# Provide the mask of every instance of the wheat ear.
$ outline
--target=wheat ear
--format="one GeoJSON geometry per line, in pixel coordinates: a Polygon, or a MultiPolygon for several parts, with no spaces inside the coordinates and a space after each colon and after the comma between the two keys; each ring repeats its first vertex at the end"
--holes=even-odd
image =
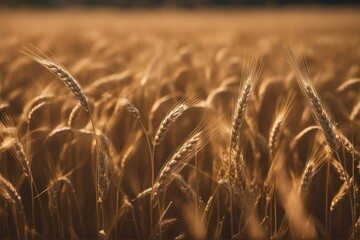
{"type": "Polygon", "coordinates": [[[28,56],[46,68],[52,73],[58,77],[71,91],[78,100],[79,100],[85,111],[90,112],[90,105],[86,96],[81,86],[75,78],[60,64],[46,56],[42,57],[39,55],[28,49],[25,50],[27,51],[22,51],[22,53],[28,56]]]}
{"type": "Polygon", "coordinates": [[[21,217],[24,225],[27,226],[27,222],[25,213],[21,198],[21,197],[13,185],[6,179],[1,175],[0,176],[0,193],[6,201],[13,205],[21,217]]]}
{"type": "Polygon", "coordinates": [[[156,132],[156,134],[153,141],[155,146],[156,145],[160,144],[162,140],[163,140],[170,128],[173,123],[188,109],[198,100],[196,96],[194,96],[187,100],[185,99],[182,100],[171,109],[165,116],[161,122],[156,132]]]}
{"type": "Polygon", "coordinates": [[[177,174],[175,174],[174,178],[177,185],[180,190],[189,202],[193,203],[197,203],[196,202],[197,199],[195,190],[189,185],[181,175],[177,174]]]}
{"type": "Polygon", "coordinates": [[[239,88],[239,96],[236,105],[236,107],[233,119],[231,135],[231,147],[234,149],[238,144],[240,133],[240,129],[242,125],[248,103],[261,73],[262,65],[258,63],[258,59],[255,57],[251,57],[247,64],[248,71],[244,72],[242,78],[243,82],[239,88]]]}
{"type": "Polygon", "coordinates": [[[326,154],[321,147],[317,147],[319,148],[314,148],[312,149],[307,162],[304,169],[299,181],[297,190],[298,192],[298,196],[304,198],[308,192],[311,183],[313,178],[315,175],[320,169],[324,164],[326,159],[326,154]]]}
{"type": "Polygon", "coordinates": [[[360,153],[356,150],[354,146],[342,133],[338,131],[335,137],[339,144],[341,144],[342,147],[343,145],[343,149],[348,153],[356,160],[360,163],[360,153]]]}
{"type": "Polygon", "coordinates": [[[107,138],[106,137],[102,137],[100,143],[100,149],[98,157],[97,165],[98,177],[98,184],[97,182],[99,193],[98,200],[101,204],[103,202],[109,190],[110,185],[111,181],[110,172],[110,157],[111,159],[110,150],[110,144],[107,138]]]}
{"type": "Polygon", "coordinates": [[[274,152],[279,140],[281,134],[282,128],[284,128],[286,121],[291,109],[293,103],[294,97],[294,95],[290,94],[288,98],[281,100],[283,101],[278,102],[278,106],[275,112],[276,112],[275,117],[276,115],[275,120],[270,130],[268,145],[269,146],[270,156],[272,157],[274,156],[274,152]]]}
{"type": "Polygon", "coordinates": [[[201,127],[203,126],[198,126],[194,131],[180,147],[173,153],[169,159],[162,168],[159,173],[155,183],[152,190],[152,199],[156,198],[160,193],[164,191],[167,185],[171,183],[174,178],[174,174],[176,174],[180,172],[194,155],[198,151],[202,149],[210,140],[213,136],[216,129],[208,130],[201,127]]]}
{"type": "Polygon", "coordinates": [[[291,48],[288,52],[288,61],[290,65],[293,69],[295,73],[298,84],[305,97],[309,104],[311,108],[312,113],[317,123],[321,128],[326,141],[331,150],[332,154],[337,154],[337,145],[335,137],[335,129],[328,116],[315,90],[312,86],[310,80],[310,73],[305,60],[295,48],[291,48]]]}
{"type": "Polygon", "coordinates": [[[71,111],[67,124],[68,126],[72,128],[75,127],[75,124],[80,115],[82,107],[82,106],[79,102],[71,111]]]}
{"type": "Polygon", "coordinates": [[[353,178],[349,178],[351,179],[348,181],[343,182],[343,183],[339,190],[333,198],[330,206],[330,210],[333,211],[334,211],[336,207],[337,207],[340,202],[350,190],[353,185],[353,178]]]}
{"type": "Polygon", "coordinates": [[[28,115],[28,120],[29,124],[33,121],[34,117],[34,115],[44,107],[46,106],[47,102],[45,101],[43,102],[42,102],[34,106],[30,111],[28,115]]]}

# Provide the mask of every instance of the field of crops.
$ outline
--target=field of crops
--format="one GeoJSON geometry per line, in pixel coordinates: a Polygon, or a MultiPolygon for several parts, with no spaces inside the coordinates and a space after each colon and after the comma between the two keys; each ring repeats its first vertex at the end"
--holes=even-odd
{"type": "Polygon", "coordinates": [[[0,9],[0,238],[36,239],[40,238],[73,239],[95,238],[106,239],[207,239],[356,238],[360,236],[360,196],[359,192],[360,156],[360,8],[294,9],[281,9],[203,10],[182,11],[176,10],[111,10],[107,9],[21,10],[0,9]]]}

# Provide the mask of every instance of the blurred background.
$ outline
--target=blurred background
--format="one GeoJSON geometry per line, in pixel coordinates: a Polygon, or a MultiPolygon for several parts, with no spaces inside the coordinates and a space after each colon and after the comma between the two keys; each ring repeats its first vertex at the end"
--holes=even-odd
{"type": "Polygon", "coordinates": [[[355,4],[359,4],[360,0],[0,0],[0,5],[13,7],[22,6],[50,7],[69,6],[106,6],[129,7],[160,7],[165,6],[190,8],[205,7],[215,7],[219,6],[228,7],[255,6],[253,5],[264,6],[272,6],[295,5],[334,5],[355,4]]]}

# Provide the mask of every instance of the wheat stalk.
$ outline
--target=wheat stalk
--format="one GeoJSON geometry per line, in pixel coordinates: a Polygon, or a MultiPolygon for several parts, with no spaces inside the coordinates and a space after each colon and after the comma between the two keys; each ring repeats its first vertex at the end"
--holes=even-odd
{"type": "Polygon", "coordinates": [[[262,65],[259,65],[257,58],[254,57],[249,60],[248,65],[249,70],[243,75],[243,81],[244,81],[242,85],[239,89],[239,96],[236,105],[236,107],[233,119],[231,135],[231,146],[234,150],[237,147],[239,139],[240,133],[240,129],[243,122],[247,106],[251,96],[252,92],[253,92],[257,82],[261,73],[262,65]]]}
{"type": "Polygon", "coordinates": [[[194,130],[194,131],[185,141],[172,155],[162,168],[159,173],[153,186],[152,193],[152,199],[156,198],[165,190],[166,186],[170,184],[174,178],[174,175],[179,173],[185,166],[191,158],[209,142],[211,138],[215,133],[216,129],[208,130],[204,129],[201,125],[194,130]]]}
{"type": "Polygon", "coordinates": [[[282,129],[285,126],[287,118],[291,110],[292,105],[293,103],[294,97],[295,96],[290,94],[287,98],[282,101],[280,101],[279,105],[276,110],[275,120],[270,130],[268,145],[269,146],[270,156],[272,157],[274,156],[274,152],[279,140],[282,129]]]}
{"type": "Polygon", "coordinates": [[[350,154],[354,159],[360,163],[360,153],[356,150],[354,146],[342,133],[338,131],[335,137],[339,144],[341,144],[342,147],[343,145],[344,150],[350,154]]]}
{"type": "Polygon", "coordinates": [[[189,185],[181,175],[177,174],[175,174],[174,179],[177,185],[180,190],[184,195],[188,201],[192,203],[196,203],[197,199],[195,190],[189,185]]]}
{"type": "Polygon", "coordinates": [[[159,174],[155,183],[152,190],[152,199],[157,198],[160,193],[164,191],[166,186],[173,180],[175,174],[180,172],[182,168],[184,168],[186,163],[187,163],[200,147],[200,143],[202,132],[197,132],[187,139],[181,146],[172,156],[163,167],[159,174]]]}
{"type": "Polygon", "coordinates": [[[27,51],[22,51],[22,54],[23,53],[31,58],[46,68],[52,73],[58,77],[70,90],[78,100],[79,100],[85,111],[90,112],[90,105],[86,96],[81,86],[78,82],[64,67],[47,57],[42,57],[39,55],[28,49],[25,50],[27,51]]]}
{"type": "Polygon", "coordinates": [[[349,181],[345,181],[342,185],[339,190],[333,198],[330,206],[330,210],[333,211],[334,211],[336,207],[337,207],[340,202],[350,190],[353,185],[353,178],[349,178],[351,179],[349,181]]]}
{"type": "Polygon", "coordinates": [[[155,146],[156,145],[160,144],[166,135],[170,128],[173,123],[187,110],[199,100],[196,96],[191,96],[187,99],[186,97],[170,109],[170,110],[165,116],[162,120],[157,130],[153,141],[155,146]]]}
{"type": "Polygon", "coordinates": [[[80,115],[82,107],[82,106],[79,102],[71,111],[67,124],[70,128],[74,128],[75,126],[75,124],[80,115]]]}
{"type": "Polygon", "coordinates": [[[13,185],[6,179],[1,175],[0,176],[0,187],[1,185],[0,192],[1,196],[8,202],[13,205],[16,211],[18,212],[22,219],[24,225],[27,226],[27,222],[25,213],[21,197],[13,185]]]}
{"type": "Polygon", "coordinates": [[[97,172],[98,178],[97,177],[98,183],[97,182],[99,192],[99,196],[98,202],[102,203],[104,200],[109,190],[111,180],[110,171],[110,149],[109,151],[110,146],[108,141],[107,138],[102,138],[101,142],[100,140],[101,145],[98,157],[97,165],[98,174],[97,172]]]}
{"type": "Polygon", "coordinates": [[[139,119],[140,118],[140,114],[138,109],[126,98],[120,98],[119,101],[120,106],[124,106],[128,112],[132,114],[134,117],[139,119]]]}
{"type": "Polygon", "coordinates": [[[345,181],[345,182],[349,179],[349,175],[348,174],[345,170],[340,162],[334,159],[331,160],[331,165],[335,171],[336,171],[339,176],[340,180],[345,181]]]}
{"type": "Polygon", "coordinates": [[[312,86],[310,80],[311,79],[309,71],[305,61],[295,48],[291,48],[291,52],[288,52],[288,61],[296,75],[296,79],[303,93],[311,108],[312,113],[317,123],[321,128],[326,141],[330,149],[333,154],[337,154],[337,147],[338,147],[335,136],[335,129],[328,116],[315,90],[312,86]]]}
{"type": "Polygon", "coordinates": [[[320,147],[313,147],[308,158],[308,160],[306,164],[302,174],[299,180],[298,185],[297,192],[300,197],[304,198],[307,194],[309,190],[310,185],[314,176],[320,169],[324,164],[327,157],[327,155],[325,151],[320,147]]]}

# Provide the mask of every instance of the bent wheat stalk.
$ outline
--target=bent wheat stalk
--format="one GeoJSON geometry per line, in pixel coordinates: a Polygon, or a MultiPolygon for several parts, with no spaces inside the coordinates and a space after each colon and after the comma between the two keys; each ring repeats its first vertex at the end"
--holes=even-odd
{"type": "Polygon", "coordinates": [[[185,141],[174,153],[165,164],[160,171],[156,180],[152,188],[151,199],[157,199],[158,197],[173,180],[176,174],[178,174],[186,165],[195,154],[196,152],[200,150],[210,141],[211,137],[213,137],[215,130],[209,130],[205,129],[200,126],[196,128],[192,134],[185,141]]]}
{"type": "MultiPolygon", "coordinates": [[[[96,146],[97,158],[96,162],[101,161],[100,146],[96,134],[94,121],[90,112],[90,105],[88,99],[83,90],[83,89],[76,79],[59,63],[54,60],[52,60],[48,57],[42,53],[36,54],[32,51],[28,49],[24,49],[27,51],[21,51],[21,52],[49,70],[52,73],[58,77],[69,89],[78,100],[86,112],[88,112],[90,119],[93,131],[93,135],[95,140],[96,146]],[[43,57],[39,55],[40,54],[44,55],[43,57]]],[[[95,184],[97,185],[99,181],[99,176],[98,164],[95,164],[95,184]]],[[[99,195],[99,190],[96,186],[96,211],[98,217],[99,215],[98,205],[99,195]]],[[[104,216],[103,210],[101,207],[101,215],[104,216]]],[[[97,225],[99,229],[99,222],[97,216],[97,225]]],[[[104,228],[104,220],[102,224],[104,228]]]]}
{"type": "Polygon", "coordinates": [[[24,54],[28,56],[46,68],[52,73],[58,77],[71,91],[75,97],[79,100],[85,111],[90,112],[90,105],[88,101],[88,99],[83,91],[81,86],[75,78],[59,63],[58,63],[46,56],[42,57],[39,55],[28,49],[24,49],[27,51],[20,51],[24,54]]]}
{"type": "Polygon", "coordinates": [[[184,99],[182,100],[171,109],[165,116],[161,122],[156,132],[156,134],[153,141],[155,145],[159,145],[166,135],[170,128],[173,123],[188,109],[199,100],[196,96],[192,96],[188,100],[184,99]]]}

